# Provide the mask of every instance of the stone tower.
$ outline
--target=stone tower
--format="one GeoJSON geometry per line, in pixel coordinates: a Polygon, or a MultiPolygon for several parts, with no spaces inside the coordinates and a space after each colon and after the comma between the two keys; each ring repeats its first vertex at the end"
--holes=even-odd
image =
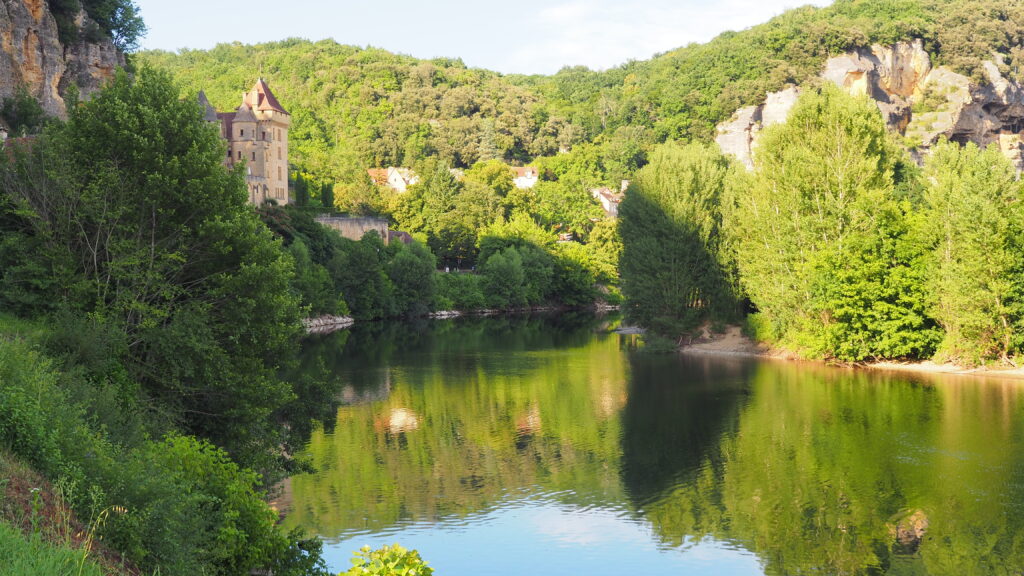
{"type": "Polygon", "coordinates": [[[291,122],[290,115],[277,100],[264,80],[260,78],[250,91],[243,93],[241,105],[233,112],[216,113],[203,92],[199,92],[199,100],[206,110],[205,117],[209,122],[220,122],[221,136],[229,143],[225,163],[229,167],[244,162],[246,166],[246,178],[249,203],[259,205],[272,201],[278,204],[288,204],[288,133],[291,122]]]}

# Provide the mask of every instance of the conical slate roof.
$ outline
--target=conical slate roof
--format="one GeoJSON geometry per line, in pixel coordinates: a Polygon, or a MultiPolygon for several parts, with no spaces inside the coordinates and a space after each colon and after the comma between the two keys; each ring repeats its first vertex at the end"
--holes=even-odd
{"type": "Polygon", "coordinates": [[[204,91],[199,91],[198,98],[199,103],[204,109],[204,119],[208,122],[218,122],[219,119],[216,111],[209,101],[204,91]]]}

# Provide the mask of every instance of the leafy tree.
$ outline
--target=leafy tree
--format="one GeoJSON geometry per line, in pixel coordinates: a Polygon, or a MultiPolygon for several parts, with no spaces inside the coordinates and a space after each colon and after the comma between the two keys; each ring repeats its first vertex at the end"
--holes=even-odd
{"type": "Polygon", "coordinates": [[[903,160],[892,144],[876,107],[868,100],[851,97],[833,86],[803,94],[786,123],[767,130],[757,150],[754,178],[739,178],[730,193],[727,226],[744,290],[781,340],[816,355],[833,356],[844,360],[927,355],[934,340],[929,327],[933,326],[921,306],[919,255],[906,240],[909,206],[896,203],[896,174],[909,173],[901,168],[903,160]]]}
{"type": "Polygon", "coordinates": [[[336,210],[333,184],[329,183],[325,183],[321,185],[320,193],[320,197],[323,208],[330,212],[336,210]]]}
{"type": "Polygon", "coordinates": [[[0,115],[10,130],[11,136],[24,136],[37,133],[42,129],[46,116],[41,106],[25,85],[21,84],[16,88],[13,96],[3,99],[2,107],[0,107],[0,115]]]}
{"type": "Polygon", "coordinates": [[[728,270],[719,251],[721,240],[721,216],[719,208],[726,179],[733,168],[720,153],[701,144],[682,146],[667,144],[656,149],[649,165],[640,171],[621,204],[619,229],[622,237],[621,269],[623,292],[627,299],[627,312],[639,323],[666,335],[677,336],[693,330],[706,320],[726,320],[735,316],[735,297],[728,270]]]}
{"type": "Polygon", "coordinates": [[[940,358],[972,365],[991,359],[1008,360],[1010,355],[1019,348],[1018,327],[1022,314],[1024,247],[1021,243],[1021,211],[1022,189],[1014,169],[997,148],[979,149],[972,144],[963,147],[950,143],[939,143],[926,163],[927,188],[924,194],[925,206],[922,216],[923,235],[929,247],[928,286],[934,316],[945,331],[938,353],[940,358]]]}
{"type": "Polygon", "coordinates": [[[41,266],[61,271],[62,281],[44,297],[81,314],[88,313],[121,330],[129,343],[126,361],[131,376],[141,384],[146,394],[190,431],[215,441],[247,466],[276,470],[280,435],[270,416],[292,398],[288,384],[276,377],[277,361],[291,349],[300,326],[298,300],[289,290],[293,263],[245,203],[243,175],[222,168],[223,144],[192,101],[181,100],[168,75],[143,68],[133,80],[121,71],[104,91],[70,112],[68,123],[51,126],[31,149],[6,167],[4,198],[7,237],[44,248],[26,258],[47,257],[41,266]]]}
{"type": "Polygon", "coordinates": [[[303,176],[301,172],[297,172],[293,182],[295,205],[302,207],[308,206],[310,200],[309,187],[309,183],[303,176]]]}
{"type": "Polygon", "coordinates": [[[386,265],[386,272],[394,288],[395,310],[397,314],[412,317],[421,316],[430,311],[430,306],[434,299],[434,274],[436,263],[433,254],[421,244],[415,242],[409,245],[397,244],[395,254],[386,265]]]}
{"type": "Polygon", "coordinates": [[[510,247],[491,255],[481,266],[481,271],[484,277],[484,290],[490,307],[500,308],[519,307],[528,303],[523,292],[523,287],[526,277],[521,256],[516,248],[510,247]]]}

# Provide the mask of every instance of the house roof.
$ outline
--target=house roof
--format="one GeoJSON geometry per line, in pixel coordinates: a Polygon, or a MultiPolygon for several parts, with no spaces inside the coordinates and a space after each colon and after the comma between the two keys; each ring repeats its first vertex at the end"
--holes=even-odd
{"type": "Polygon", "coordinates": [[[259,111],[275,111],[284,114],[289,114],[278,101],[263,78],[259,78],[251,90],[244,98],[244,102],[253,109],[259,111]]]}
{"type": "Polygon", "coordinates": [[[246,122],[256,122],[257,120],[251,108],[247,103],[244,103],[239,106],[234,115],[233,122],[237,123],[246,122]]]}
{"type": "Polygon", "coordinates": [[[539,174],[536,168],[531,166],[526,166],[524,167],[512,167],[512,169],[515,173],[515,178],[530,177],[535,177],[539,174]]]}
{"type": "Polygon", "coordinates": [[[374,168],[369,170],[368,168],[367,173],[375,185],[383,185],[387,183],[388,177],[388,170],[383,168],[374,168]]]}
{"type": "Polygon", "coordinates": [[[204,120],[211,122],[217,122],[219,118],[219,115],[209,101],[204,91],[201,90],[198,95],[198,100],[204,111],[204,120]]]}
{"type": "Polygon", "coordinates": [[[602,197],[614,203],[619,203],[624,198],[624,194],[620,192],[616,192],[607,187],[602,187],[600,188],[592,189],[591,193],[594,198],[602,197]]]}

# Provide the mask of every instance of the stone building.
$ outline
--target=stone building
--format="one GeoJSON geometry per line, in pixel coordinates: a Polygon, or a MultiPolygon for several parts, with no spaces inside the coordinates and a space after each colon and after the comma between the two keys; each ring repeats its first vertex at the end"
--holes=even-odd
{"type": "Polygon", "coordinates": [[[245,162],[248,197],[250,204],[259,205],[269,202],[284,204],[289,203],[288,186],[288,133],[291,123],[290,115],[280,104],[264,80],[260,78],[250,91],[243,93],[241,105],[233,112],[216,112],[202,91],[199,95],[200,104],[205,108],[206,121],[219,123],[221,135],[228,143],[225,164],[229,167],[245,162]]]}

